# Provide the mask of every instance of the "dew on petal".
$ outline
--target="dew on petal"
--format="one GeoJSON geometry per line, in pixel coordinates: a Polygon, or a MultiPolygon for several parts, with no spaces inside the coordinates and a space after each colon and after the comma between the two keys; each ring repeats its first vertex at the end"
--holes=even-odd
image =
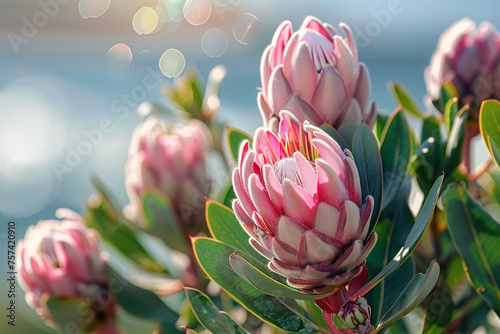
{"type": "Polygon", "coordinates": [[[233,34],[235,38],[239,43],[243,44],[247,44],[252,35],[253,30],[255,26],[259,20],[255,15],[248,13],[244,13],[239,16],[235,21],[233,25],[233,34]]]}
{"type": "Polygon", "coordinates": [[[202,38],[201,42],[201,46],[204,53],[208,56],[212,58],[218,57],[222,56],[225,52],[227,48],[228,44],[228,39],[226,35],[222,30],[215,28],[211,28],[206,32],[202,38]]]}
{"type": "Polygon", "coordinates": [[[183,71],[185,67],[185,58],[183,54],[179,50],[175,49],[168,49],[161,57],[159,61],[159,67],[162,73],[166,76],[170,78],[179,76],[183,71]]]}
{"type": "Polygon", "coordinates": [[[127,45],[122,43],[118,43],[110,48],[106,54],[106,59],[110,66],[116,69],[121,70],[125,70],[131,64],[132,60],[132,54],[131,50],[127,45]]]}
{"type": "Polygon", "coordinates": [[[212,12],[212,6],[210,0],[189,0],[185,3],[183,11],[184,17],[186,21],[195,26],[200,25],[204,23],[209,19],[212,12]]]}
{"type": "Polygon", "coordinates": [[[216,5],[214,6],[222,7],[227,5],[233,2],[233,0],[210,0],[212,4],[216,5]]]}
{"type": "Polygon", "coordinates": [[[91,18],[96,18],[102,15],[107,11],[110,6],[111,0],[79,0],[79,11],[81,16],[86,19],[91,18]]]}
{"type": "Polygon", "coordinates": [[[137,11],[132,20],[132,24],[135,31],[139,34],[149,34],[155,31],[158,25],[159,21],[157,13],[153,8],[149,7],[143,7],[137,11]]]}

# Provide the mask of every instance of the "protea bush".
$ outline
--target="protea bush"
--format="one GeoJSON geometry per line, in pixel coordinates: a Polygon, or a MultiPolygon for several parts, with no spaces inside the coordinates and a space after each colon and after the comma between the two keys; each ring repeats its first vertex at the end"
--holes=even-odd
{"type": "MultiPolygon", "coordinates": [[[[194,69],[163,90],[168,101],[143,102],[137,111],[150,117],[138,124],[131,138],[124,182],[128,198],[125,208],[106,186],[107,182],[94,177],[95,192],[80,215],[66,209],[56,212],[60,220],[42,221],[28,229],[24,239],[16,245],[15,222],[8,223],[9,266],[18,270],[9,280],[12,290],[18,277],[29,305],[52,327],[64,332],[125,333],[218,333],[239,334],[290,333],[352,334],[413,333],[415,322],[422,333],[498,332],[496,316],[500,314],[500,225],[497,219],[500,188],[500,101],[483,99],[498,98],[499,35],[491,25],[483,22],[477,29],[471,20],[461,20],[443,34],[425,76],[430,94],[438,109],[425,112],[401,84],[391,83],[397,104],[392,114],[378,113],[375,102],[370,102],[370,79],[367,67],[360,62],[352,31],[341,23],[341,34],[331,25],[309,16],[295,33],[289,21],[280,25],[261,59],[261,86],[257,106],[264,120],[251,135],[225,124],[217,111],[227,109],[219,93],[226,70],[218,65],[210,72],[205,88],[194,69]],[[469,160],[472,131],[480,132],[491,157],[474,170],[459,165],[469,160]],[[415,309],[410,322],[403,318],[415,309]]],[[[246,13],[235,20],[234,33],[241,43],[252,25],[246,13]]],[[[187,2],[176,15],[197,11],[201,3],[187,2]]],[[[373,14],[381,23],[396,6],[373,14]]],[[[11,306],[8,319],[17,317],[11,306]]],[[[206,2],[212,8],[222,4],[206,2]]]]}
{"type": "Polygon", "coordinates": [[[355,40],[349,27],[344,24],[340,25],[347,37],[341,36],[334,27],[313,17],[307,17],[298,31],[293,32],[291,23],[287,21],[283,22],[275,33],[272,43],[264,51],[261,62],[261,72],[262,90],[258,95],[258,103],[265,125],[276,130],[280,110],[289,110],[300,122],[307,120],[318,126],[327,123],[336,128],[347,122],[373,124],[376,114],[376,102],[369,102],[370,88],[370,78],[366,66],[358,61],[358,53],[355,40]]]}
{"type": "Polygon", "coordinates": [[[233,173],[233,185],[237,198],[233,203],[233,208],[239,220],[251,238],[251,244],[257,251],[270,260],[269,269],[287,278],[288,285],[307,291],[319,293],[337,290],[362,272],[366,258],[378,239],[375,233],[369,233],[370,223],[374,200],[372,196],[362,197],[358,171],[351,152],[341,149],[340,145],[322,130],[308,123],[299,123],[291,113],[284,111],[280,114],[279,131],[277,135],[264,128],[257,129],[252,149],[246,141],[241,147],[238,166],[233,173]]]}

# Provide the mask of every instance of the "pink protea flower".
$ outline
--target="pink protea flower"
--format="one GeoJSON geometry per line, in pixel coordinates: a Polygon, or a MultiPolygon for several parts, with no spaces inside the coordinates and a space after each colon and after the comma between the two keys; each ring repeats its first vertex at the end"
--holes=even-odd
{"type": "Polygon", "coordinates": [[[377,105],[373,102],[369,103],[371,85],[368,70],[364,64],[358,62],[357,48],[350,28],[344,24],[340,25],[348,38],[342,38],[330,24],[324,24],[314,17],[307,17],[299,30],[293,33],[291,23],[287,21],[283,22],[275,33],[272,43],[265,49],[261,62],[261,72],[262,90],[258,95],[258,103],[265,125],[275,130],[277,126],[277,118],[281,110],[285,109],[289,111],[300,121],[307,120],[317,126],[327,123],[336,128],[346,122],[353,122],[358,124],[363,121],[371,126],[375,119],[377,105]]]}
{"type": "Polygon", "coordinates": [[[19,242],[17,249],[17,271],[21,287],[26,291],[26,301],[42,317],[47,320],[49,324],[56,327],[65,325],[52,322],[50,311],[45,308],[44,299],[48,297],[67,298],[77,298],[89,304],[95,315],[87,318],[88,322],[83,323],[86,329],[94,330],[99,327],[107,329],[99,333],[111,333],[113,327],[108,324],[114,318],[115,308],[114,298],[109,288],[109,283],[105,274],[107,262],[105,255],[100,250],[96,235],[92,230],[88,229],[79,215],[67,209],[59,209],[55,215],[63,221],[52,220],[40,221],[37,225],[28,227],[24,240],[19,242]]]}
{"type": "Polygon", "coordinates": [[[255,249],[270,260],[269,269],[287,278],[288,284],[307,292],[318,293],[334,291],[345,285],[363,271],[365,260],[378,239],[375,233],[369,234],[369,223],[374,203],[372,195],[362,200],[358,171],[351,153],[348,149],[343,151],[337,142],[320,129],[308,123],[300,124],[290,113],[282,111],[277,135],[265,128],[259,128],[256,132],[252,150],[247,142],[241,145],[238,166],[233,173],[233,186],[238,199],[233,202],[233,209],[241,224],[251,237],[250,242],[255,249]]]}
{"type": "MultiPolygon", "coordinates": [[[[438,42],[436,50],[433,55],[429,66],[425,71],[425,79],[429,96],[433,100],[440,98],[440,89],[443,84],[450,82],[454,85],[461,99],[462,104],[470,104],[471,111],[478,111],[482,100],[493,98],[500,99],[500,35],[495,28],[488,22],[482,22],[476,30],[476,25],[472,20],[465,18],[455,23],[442,34],[438,42]]],[[[471,116],[477,117],[477,113],[471,116]]]]}
{"type": "Polygon", "coordinates": [[[197,120],[193,120],[186,124],[177,124],[169,126],[157,117],[152,116],[137,127],[133,134],[129,150],[129,159],[125,168],[126,174],[126,189],[131,202],[132,211],[138,218],[139,223],[142,212],[141,205],[141,198],[148,189],[157,189],[167,196],[170,201],[183,230],[191,231],[199,227],[204,220],[204,210],[205,196],[209,195],[211,188],[211,184],[207,169],[206,155],[209,148],[210,136],[204,124],[197,120]]]}

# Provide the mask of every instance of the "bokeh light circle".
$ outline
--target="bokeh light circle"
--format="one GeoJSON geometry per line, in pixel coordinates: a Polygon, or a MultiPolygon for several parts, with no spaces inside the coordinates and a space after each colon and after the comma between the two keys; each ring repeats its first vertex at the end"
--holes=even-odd
{"type": "Polygon", "coordinates": [[[111,0],[79,0],[79,11],[81,16],[86,19],[91,18],[96,18],[102,15],[107,11],[110,6],[111,0]]]}
{"type": "Polygon", "coordinates": [[[195,26],[201,25],[206,22],[210,18],[212,11],[212,5],[210,0],[188,0],[185,4],[183,10],[184,17],[186,21],[195,26]]]}
{"type": "Polygon", "coordinates": [[[233,27],[233,34],[235,38],[239,43],[243,44],[247,44],[252,35],[253,30],[256,24],[259,20],[255,15],[248,13],[244,13],[239,16],[234,22],[233,27]]]}
{"type": "Polygon", "coordinates": [[[161,0],[158,2],[158,6],[161,6],[165,11],[167,13],[175,14],[182,13],[186,0],[161,0]]]}
{"type": "Polygon", "coordinates": [[[139,34],[149,34],[155,31],[158,25],[159,21],[157,11],[150,7],[142,7],[137,11],[132,20],[132,25],[134,30],[139,34]]]}
{"type": "Polygon", "coordinates": [[[227,5],[233,2],[233,0],[210,0],[212,4],[216,5],[214,6],[222,7],[227,5]]]}
{"type": "Polygon", "coordinates": [[[132,54],[131,50],[127,45],[122,43],[118,43],[110,48],[106,54],[106,59],[109,65],[113,68],[119,70],[124,70],[129,67],[132,61],[132,54]]]}
{"type": "Polygon", "coordinates": [[[226,35],[222,30],[215,28],[210,28],[203,36],[201,42],[201,46],[204,53],[208,56],[212,58],[218,57],[222,56],[225,52],[227,48],[228,44],[228,39],[226,35]]]}
{"type": "Polygon", "coordinates": [[[180,51],[176,49],[168,49],[161,57],[159,61],[159,67],[162,73],[166,76],[170,78],[179,76],[183,71],[185,67],[185,63],[186,63],[184,55],[180,51]]]}

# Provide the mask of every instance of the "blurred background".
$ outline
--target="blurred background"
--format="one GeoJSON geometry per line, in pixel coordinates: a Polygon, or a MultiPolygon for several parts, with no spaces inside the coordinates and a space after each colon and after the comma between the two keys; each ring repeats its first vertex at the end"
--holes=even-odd
{"type": "MultiPolygon", "coordinates": [[[[0,224],[0,268],[6,273],[6,242],[7,221],[16,222],[18,240],[23,238],[26,228],[41,219],[53,219],[56,208],[65,207],[80,212],[93,191],[89,179],[91,175],[100,176],[124,206],[127,202],[124,183],[124,169],[131,132],[142,118],[135,111],[140,103],[148,101],[164,102],[160,86],[171,82],[186,69],[196,66],[205,78],[213,66],[223,64],[227,69],[227,76],[222,87],[220,116],[231,125],[251,133],[262,123],[256,104],[257,89],[260,84],[259,68],[261,53],[272,38],[274,31],[283,20],[290,20],[297,29],[305,17],[311,15],[335,25],[343,21],[350,26],[357,40],[361,60],[368,65],[372,82],[372,99],[377,100],[382,111],[391,112],[396,106],[387,88],[388,81],[398,81],[410,90],[423,107],[425,92],[423,73],[442,31],[455,21],[467,16],[478,22],[486,20],[500,28],[500,3],[496,1],[462,1],[360,0],[356,1],[332,0],[187,0],[119,0],[0,0],[0,224]]],[[[51,332],[26,305],[22,291],[17,287],[17,327],[7,326],[5,311],[1,312],[0,333],[42,333],[51,332]]],[[[0,309],[5,310],[7,299],[6,278],[2,278],[0,286],[0,309]]],[[[475,153],[476,159],[482,155],[480,147],[475,153]]]]}

